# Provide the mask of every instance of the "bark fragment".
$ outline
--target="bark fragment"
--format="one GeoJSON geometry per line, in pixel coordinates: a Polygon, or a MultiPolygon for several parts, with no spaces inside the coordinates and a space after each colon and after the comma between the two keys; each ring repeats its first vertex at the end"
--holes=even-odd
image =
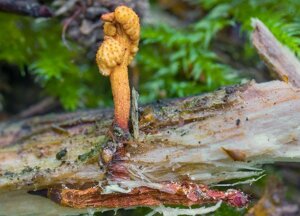
{"type": "Polygon", "coordinates": [[[172,205],[181,205],[190,206],[200,204],[216,203],[221,200],[235,207],[244,207],[248,202],[248,197],[238,190],[228,190],[224,192],[209,189],[206,185],[197,185],[192,183],[184,182],[180,184],[174,183],[163,183],[164,191],[146,187],[137,187],[126,193],[118,193],[100,194],[104,191],[99,187],[91,187],[83,190],[73,189],[57,189],[53,188],[48,190],[48,196],[53,200],[62,205],[75,208],[97,207],[112,208],[123,208],[139,206],[158,206],[163,204],[172,205]]]}

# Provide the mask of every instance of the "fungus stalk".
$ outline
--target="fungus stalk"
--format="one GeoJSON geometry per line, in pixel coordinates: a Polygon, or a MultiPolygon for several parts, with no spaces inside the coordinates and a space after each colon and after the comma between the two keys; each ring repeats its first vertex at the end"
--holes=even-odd
{"type": "Polygon", "coordinates": [[[130,64],[138,50],[138,46],[140,33],[140,29],[139,18],[133,10],[125,6],[118,6],[114,12],[102,15],[101,19],[104,21],[104,40],[97,52],[96,56],[96,60],[100,73],[105,76],[110,76],[111,85],[114,103],[114,123],[124,131],[128,132],[128,124],[130,112],[130,90],[128,76],[128,65],[130,64]]]}

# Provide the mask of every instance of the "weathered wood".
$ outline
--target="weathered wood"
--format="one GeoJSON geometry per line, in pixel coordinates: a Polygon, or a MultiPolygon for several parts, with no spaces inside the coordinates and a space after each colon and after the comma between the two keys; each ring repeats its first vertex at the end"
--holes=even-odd
{"type": "Polygon", "coordinates": [[[252,23],[254,30],[252,37],[252,42],[261,58],[262,58],[270,70],[274,71],[280,79],[290,83],[296,87],[300,87],[300,63],[294,54],[286,47],[281,44],[261,21],[257,19],[252,19],[252,23]]]}
{"type": "MultiPolygon", "coordinates": [[[[188,176],[193,180],[203,183],[214,183],[228,179],[246,177],[260,172],[252,169],[254,164],[278,161],[298,160],[300,155],[298,143],[300,126],[300,99],[299,90],[284,82],[274,81],[266,83],[257,84],[253,82],[241,86],[225,88],[216,92],[184,99],[164,101],[154,105],[150,105],[140,108],[139,139],[133,141],[127,147],[128,157],[122,158],[125,165],[135,179],[154,181],[179,180],[188,176]],[[245,157],[237,160],[229,155],[227,151],[241,151],[245,157]]],[[[107,111],[92,111],[33,118],[21,121],[1,124],[1,134],[0,143],[3,147],[0,152],[0,164],[1,170],[0,187],[36,188],[43,187],[50,183],[66,183],[78,180],[93,179],[92,176],[98,176],[93,180],[101,180],[97,161],[86,162],[92,149],[105,142],[105,136],[112,121],[112,112],[107,111]],[[58,160],[56,155],[63,149],[67,150],[66,156],[58,160]],[[65,178],[69,172],[75,179],[71,177],[65,178]],[[80,173],[89,170],[89,175],[80,173]]]]}
{"type": "Polygon", "coordinates": [[[2,146],[0,160],[1,185],[10,188],[19,188],[20,184],[32,189],[41,187],[37,182],[45,182],[40,185],[52,183],[60,183],[60,179],[67,179],[71,182],[99,180],[101,175],[97,163],[87,164],[82,162],[87,160],[87,156],[92,157],[96,155],[105,137],[106,129],[111,125],[111,112],[103,111],[93,111],[89,112],[79,112],[70,114],[54,115],[33,118],[17,122],[10,122],[0,125],[1,131],[0,146],[2,146]],[[65,150],[67,151],[62,156],[62,152],[65,150]],[[90,175],[93,172],[94,178],[90,175]],[[90,174],[85,173],[86,171],[90,174]]]}

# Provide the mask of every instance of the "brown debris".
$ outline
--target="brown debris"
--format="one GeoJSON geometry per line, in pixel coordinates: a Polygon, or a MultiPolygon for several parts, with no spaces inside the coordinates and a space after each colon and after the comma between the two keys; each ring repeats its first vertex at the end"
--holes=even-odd
{"type": "Polygon", "coordinates": [[[246,161],[246,155],[243,151],[239,150],[229,149],[222,147],[222,149],[232,160],[237,161],[246,161]]]}

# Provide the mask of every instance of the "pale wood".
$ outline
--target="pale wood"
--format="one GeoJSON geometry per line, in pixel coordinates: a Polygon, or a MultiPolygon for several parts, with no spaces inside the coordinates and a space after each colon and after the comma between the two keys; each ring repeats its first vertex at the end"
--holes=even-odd
{"type": "Polygon", "coordinates": [[[270,70],[274,71],[278,75],[280,79],[286,81],[290,83],[296,87],[300,87],[300,62],[292,52],[286,47],[279,42],[270,31],[260,20],[256,19],[252,19],[252,25],[254,29],[252,36],[252,42],[259,54],[270,70]]]}

